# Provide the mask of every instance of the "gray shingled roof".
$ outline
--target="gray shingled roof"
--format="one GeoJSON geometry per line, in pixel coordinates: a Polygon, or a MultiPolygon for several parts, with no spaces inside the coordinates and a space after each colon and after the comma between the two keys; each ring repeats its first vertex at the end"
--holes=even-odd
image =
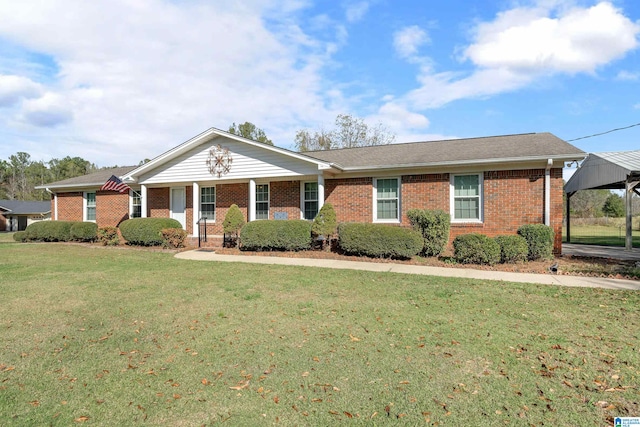
{"type": "Polygon", "coordinates": [[[51,211],[51,201],[29,201],[7,200],[0,200],[0,210],[7,213],[19,215],[34,214],[43,214],[51,211]]]}
{"type": "Polygon", "coordinates": [[[384,167],[389,168],[397,167],[457,164],[554,158],[581,158],[587,155],[583,151],[549,133],[524,134],[410,143],[404,143],[336,150],[304,152],[308,156],[333,163],[346,170],[384,167]]]}
{"type": "Polygon", "coordinates": [[[58,188],[78,187],[101,186],[113,175],[120,177],[137,168],[137,166],[126,166],[124,167],[118,167],[100,170],[94,173],[55,182],[41,186],[35,187],[40,189],[49,188],[53,189],[58,188]]]}

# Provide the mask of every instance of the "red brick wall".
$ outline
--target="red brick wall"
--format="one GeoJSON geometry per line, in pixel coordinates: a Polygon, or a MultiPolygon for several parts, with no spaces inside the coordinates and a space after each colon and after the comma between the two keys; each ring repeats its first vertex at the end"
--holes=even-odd
{"type": "MultiPolygon", "coordinates": [[[[83,221],[83,192],[70,192],[68,193],[57,193],[58,205],[58,220],[73,221],[83,221]]],[[[56,208],[52,204],[52,209],[56,208]]]]}
{"type": "Polygon", "coordinates": [[[337,222],[372,222],[373,214],[373,201],[372,197],[373,187],[373,179],[369,177],[367,178],[339,179],[329,179],[325,180],[325,201],[332,204],[336,213],[337,222]]]}
{"type": "MultiPolygon", "coordinates": [[[[540,169],[515,171],[489,171],[484,173],[484,221],[479,224],[451,223],[451,240],[461,234],[476,232],[491,236],[516,233],[519,226],[531,223],[544,223],[544,199],[545,169],[540,169]]],[[[373,178],[358,178],[356,179],[344,179],[326,180],[325,186],[326,202],[332,203],[335,209],[338,222],[373,222],[373,178]]],[[[402,175],[401,201],[402,217],[401,225],[410,226],[406,213],[409,209],[440,209],[450,212],[450,174],[402,175]]],[[[562,191],[563,185],[561,168],[551,169],[551,224],[555,232],[555,252],[561,251],[563,208],[562,191]]]]}
{"type": "Polygon", "coordinates": [[[147,195],[148,200],[147,203],[147,216],[150,217],[170,218],[170,190],[167,186],[163,188],[148,188],[147,195]]]}
{"type": "Polygon", "coordinates": [[[112,191],[97,191],[96,196],[96,222],[99,227],[113,226],[114,227],[118,226],[121,222],[129,218],[129,193],[120,193],[112,191]]]}
{"type": "Polygon", "coordinates": [[[274,220],[274,212],[285,212],[288,219],[300,219],[301,217],[300,207],[301,203],[300,197],[300,181],[279,181],[270,183],[270,207],[269,218],[274,220]]]}
{"type": "Polygon", "coordinates": [[[186,225],[185,223],[187,234],[193,234],[193,186],[187,186],[185,191],[186,203],[185,217],[186,225]]]}

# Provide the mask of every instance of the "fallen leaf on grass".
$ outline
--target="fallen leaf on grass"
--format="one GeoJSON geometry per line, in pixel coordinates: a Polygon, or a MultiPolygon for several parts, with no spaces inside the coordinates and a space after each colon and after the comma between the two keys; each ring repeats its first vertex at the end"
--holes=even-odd
{"type": "Polygon", "coordinates": [[[231,387],[229,387],[230,389],[235,390],[241,390],[247,388],[248,388],[250,381],[248,380],[243,382],[238,383],[238,385],[231,387]]]}
{"type": "Polygon", "coordinates": [[[0,372],[9,371],[14,370],[16,368],[13,366],[9,366],[2,364],[0,364],[0,372]]]}
{"type": "Polygon", "coordinates": [[[85,422],[89,420],[91,418],[88,416],[81,416],[73,420],[76,422],[85,422]]]}
{"type": "Polygon", "coordinates": [[[37,400],[36,400],[29,402],[29,404],[35,407],[39,406],[40,404],[41,403],[37,400]]]}
{"type": "Polygon", "coordinates": [[[351,340],[351,341],[355,342],[360,341],[360,339],[356,337],[351,334],[349,335],[351,340]]]}
{"type": "Polygon", "coordinates": [[[350,413],[346,411],[344,411],[344,414],[349,418],[353,418],[353,415],[350,413]]]}

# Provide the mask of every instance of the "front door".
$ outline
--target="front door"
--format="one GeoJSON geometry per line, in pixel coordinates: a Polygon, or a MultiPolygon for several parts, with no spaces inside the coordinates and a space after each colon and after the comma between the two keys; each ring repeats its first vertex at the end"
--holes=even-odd
{"type": "Polygon", "coordinates": [[[186,219],[185,210],[186,206],[185,191],[185,187],[181,187],[177,188],[171,188],[171,218],[176,219],[182,225],[183,229],[186,229],[186,219]]]}

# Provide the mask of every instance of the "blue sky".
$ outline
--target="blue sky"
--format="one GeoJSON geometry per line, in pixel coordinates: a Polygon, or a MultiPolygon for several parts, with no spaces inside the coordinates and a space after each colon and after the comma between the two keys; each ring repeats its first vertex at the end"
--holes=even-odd
{"type": "MultiPolygon", "coordinates": [[[[100,166],[129,165],[156,156],[213,126],[225,130],[233,122],[252,121],[279,146],[291,149],[297,129],[330,129],[337,114],[345,113],[364,118],[370,125],[383,124],[400,142],[549,131],[566,140],[640,123],[640,2],[634,0],[419,1],[385,0],[308,1],[302,0],[239,0],[234,2],[206,0],[116,0],[93,2],[78,0],[0,0],[0,150],[4,159],[17,151],[27,151],[35,161],[77,155],[100,166]]],[[[640,126],[573,143],[587,152],[636,150],[640,148],[640,126]]]]}

